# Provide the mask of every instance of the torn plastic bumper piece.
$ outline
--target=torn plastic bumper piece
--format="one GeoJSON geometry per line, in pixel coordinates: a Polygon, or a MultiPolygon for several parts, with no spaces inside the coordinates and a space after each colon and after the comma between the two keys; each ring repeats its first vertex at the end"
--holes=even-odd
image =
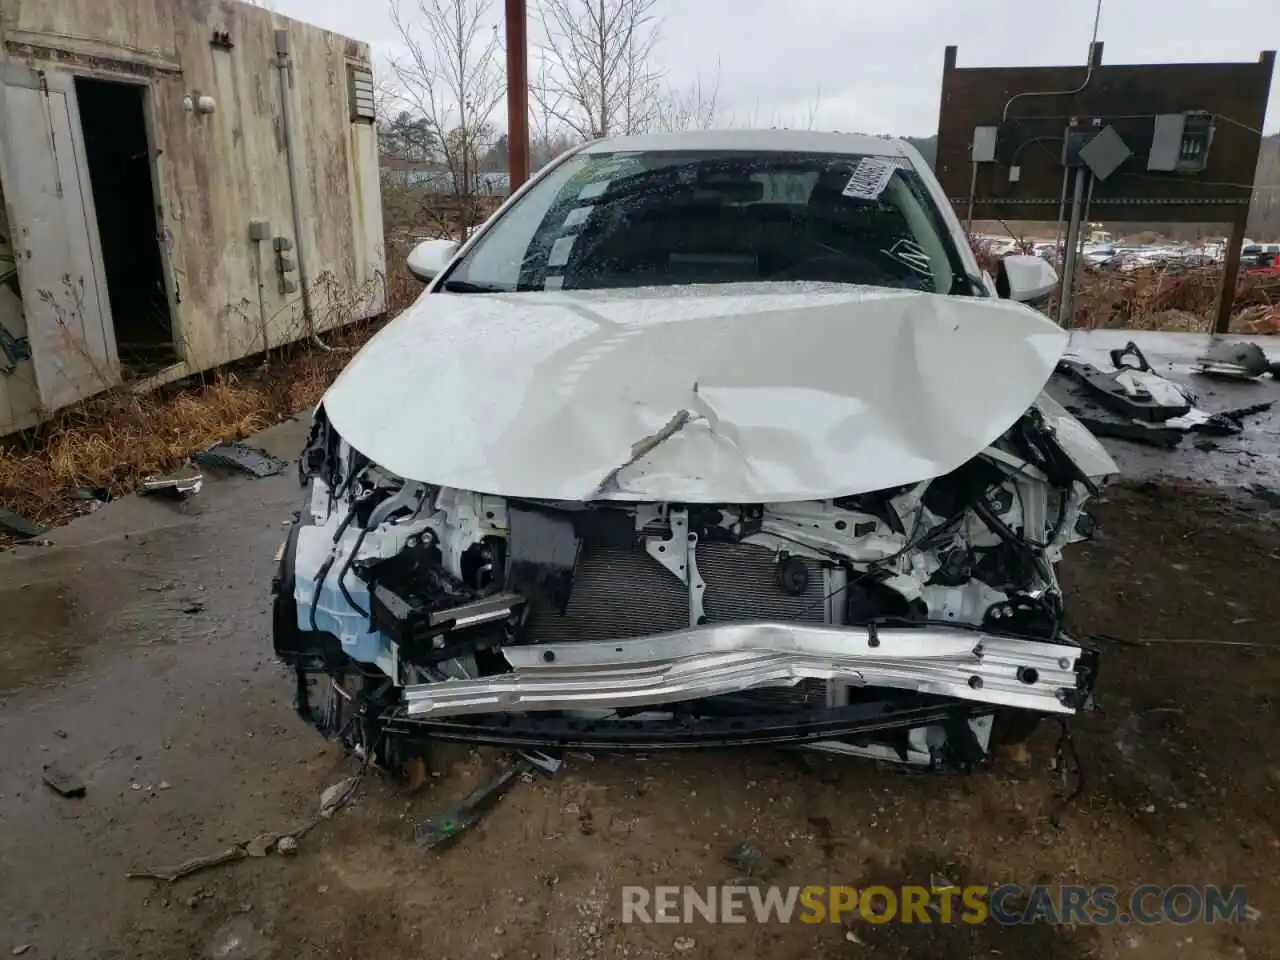
{"type": "Polygon", "coordinates": [[[585,709],[619,709],[693,700],[771,686],[790,686],[809,678],[852,687],[882,687],[1046,713],[1073,714],[1088,698],[1090,678],[1079,646],[1020,639],[949,627],[847,627],[760,622],[707,625],[643,638],[505,647],[502,651],[513,671],[491,677],[411,685],[403,690],[409,717],[444,717],[480,713],[585,709]]]}
{"type": "MultiPolygon", "coordinates": [[[[1106,372],[1090,365],[1073,359],[1061,359],[1056,370],[1081,387],[1092,400],[1114,413],[1140,421],[1159,423],[1186,415],[1192,408],[1191,402],[1183,396],[1173,401],[1168,397],[1157,397],[1139,385],[1132,393],[1117,377],[1117,373],[1125,370],[1125,366],[1119,366],[1118,371],[1106,372]]],[[[1148,365],[1145,371],[1137,368],[1141,374],[1151,370],[1148,365]]]]}

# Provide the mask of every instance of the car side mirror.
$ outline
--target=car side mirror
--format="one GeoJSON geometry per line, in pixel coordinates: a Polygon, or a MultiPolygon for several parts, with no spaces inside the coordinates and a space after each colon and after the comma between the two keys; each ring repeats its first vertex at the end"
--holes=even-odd
{"type": "Polygon", "coordinates": [[[456,241],[444,239],[424,240],[416,245],[408,255],[406,263],[409,272],[424,283],[428,283],[445,270],[461,246],[456,241]]]}
{"type": "Polygon", "coordinates": [[[1000,297],[1020,302],[1034,301],[1049,295],[1058,284],[1059,278],[1056,269],[1047,261],[1037,256],[1025,255],[1009,255],[1001,261],[997,272],[996,283],[997,292],[1000,297]]]}

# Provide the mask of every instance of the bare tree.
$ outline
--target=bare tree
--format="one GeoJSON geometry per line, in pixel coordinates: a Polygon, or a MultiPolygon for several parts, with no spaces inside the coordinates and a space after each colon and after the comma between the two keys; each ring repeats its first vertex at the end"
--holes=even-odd
{"type": "Polygon", "coordinates": [[[1252,235],[1259,237],[1259,242],[1266,241],[1280,234],[1280,133],[1262,138],[1255,178],[1255,189],[1253,195],[1248,227],[1252,235]]]}
{"type": "Polygon", "coordinates": [[[496,22],[490,17],[490,0],[418,0],[407,14],[402,0],[391,0],[391,17],[407,54],[390,62],[406,112],[422,120],[425,132],[441,160],[457,208],[442,226],[463,233],[481,219],[478,191],[478,160],[493,132],[489,120],[504,92],[500,36],[496,22]]]}
{"type": "Polygon", "coordinates": [[[814,130],[822,108],[823,94],[820,86],[815,88],[812,99],[797,108],[793,104],[793,109],[781,112],[775,108],[769,115],[762,115],[762,106],[758,97],[745,117],[734,112],[726,117],[717,117],[717,122],[731,128],[758,129],[797,129],[814,130]]]}
{"type": "Polygon", "coordinates": [[[530,81],[531,98],[530,103],[530,142],[529,146],[531,171],[536,171],[564,152],[585,139],[558,119],[559,107],[563,105],[563,100],[546,95],[551,88],[550,69],[544,58],[538,61],[536,74],[530,81]]]}
{"type": "Polygon", "coordinates": [[[713,80],[705,84],[700,76],[686,89],[670,88],[663,92],[658,99],[654,127],[667,132],[686,130],[708,130],[718,121],[718,103],[720,71],[718,62],[713,80]]]}
{"type": "Polygon", "coordinates": [[[653,12],[658,0],[538,0],[536,11],[544,35],[540,52],[543,62],[530,92],[541,111],[560,123],[580,139],[639,132],[652,128],[658,120],[662,74],[653,65],[652,55],[660,34],[660,23],[653,12]]]}

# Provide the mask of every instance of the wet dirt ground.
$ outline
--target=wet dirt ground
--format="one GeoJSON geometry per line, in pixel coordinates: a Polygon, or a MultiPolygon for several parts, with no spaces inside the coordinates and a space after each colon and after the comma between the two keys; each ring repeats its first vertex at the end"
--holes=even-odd
{"type": "MultiPolygon", "coordinates": [[[[51,546],[28,546],[0,556],[0,951],[45,958],[541,958],[648,957],[875,958],[1280,957],[1280,756],[1277,749],[1280,520],[1264,502],[1154,485],[1110,489],[1097,509],[1101,538],[1076,548],[1063,566],[1071,625],[1080,634],[1105,634],[1099,707],[1073,727],[1086,785],[1053,825],[1058,785],[1049,769],[1057,729],[1040,729],[1028,746],[969,776],[911,775],[861,762],[776,750],[622,757],[571,755],[558,778],[518,785],[476,830],[444,853],[426,853],[409,842],[414,821],[460,798],[501,760],[490,753],[442,750],[428,783],[413,797],[371,773],[355,803],[305,837],[296,856],[241,860],[172,884],[124,878],[129,869],[173,864],[309,818],[323,789],[357,768],[292,714],[290,682],[269,655],[267,589],[283,525],[298,496],[294,479],[216,479],[185,505],[125,499],[54,533],[51,546]],[[927,883],[937,873],[956,883],[1244,884],[1260,919],[1245,925],[1077,928],[944,925],[622,925],[622,886],[728,884],[738,873],[722,856],[744,839],[761,848],[764,878],[779,885],[927,883]],[[54,762],[84,778],[86,797],[64,800],[41,783],[41,767],[54,762]]],[[[259,439],[274,452],[292,456],[302,428],[294,423],[259,439]]]]}

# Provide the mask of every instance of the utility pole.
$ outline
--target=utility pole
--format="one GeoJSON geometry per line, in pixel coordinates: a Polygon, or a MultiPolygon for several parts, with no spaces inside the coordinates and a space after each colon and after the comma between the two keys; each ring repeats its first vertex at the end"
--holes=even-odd
{"type": "Polygon", "coordinates": [[[1061,277],[1057,320],[1059,325],[1065,328],[1071,328],[1074,315],[1074,297],[1079,260],[1081,224],[1082,212],[1084,205],[1083,195],[1086,179],[1091,175],[1083,165],[1074,169],[1074,183],[1067,234],[1063,249],[1063,271],[1061,277]]]}
{"type": "Polygon", "coordinates": [[[515,192],[529,177],[529,119],[527,53],[527,17],[526,0],[506,0],[505,14],[507,74],[508,138],[508,161],[511,193],[515,192]]]}

